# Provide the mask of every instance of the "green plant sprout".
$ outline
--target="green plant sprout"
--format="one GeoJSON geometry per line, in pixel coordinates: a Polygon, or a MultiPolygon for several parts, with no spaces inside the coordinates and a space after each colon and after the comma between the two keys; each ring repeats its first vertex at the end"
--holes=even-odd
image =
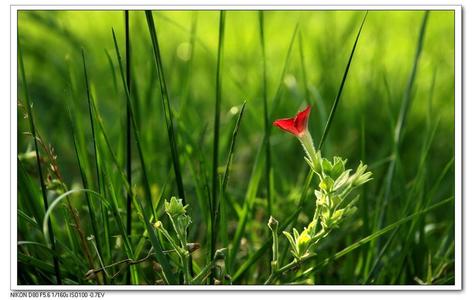
{"type": "Polygon", "coordinates": [[[173,252],[177,253],[180,263],[178,266],[183,272],[184,284],[202,284],[206,278],[210,275],[211,271],[215,269],[220,271],[215,273],[222,275],[215,279],[222,283],[222,277],[225,278],[224,271],[218,262],[224,260],[225,256],[225,249],[220,249],[216,250],[212,261],[201,269],[201,271],[196,276],[192,276],[190,265],[191,260],[190,259],[191,252],[199,248],[199,244],[192,243],[188,243],[188,229],[192,221],[186,210],[189,206],[183,204],[182,199],[178,199],[175,197],[171,197],[170,201],[165,200],[165,211],[171,222],[175,237],[165,228],[162,222],[158,220],[154,223],[154,227],[170,244],[173,252]]]}

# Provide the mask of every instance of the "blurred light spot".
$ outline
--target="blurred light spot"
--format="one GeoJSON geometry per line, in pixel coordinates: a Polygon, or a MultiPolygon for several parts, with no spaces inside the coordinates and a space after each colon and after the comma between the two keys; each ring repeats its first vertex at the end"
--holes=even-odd
{"type": "Polygon", "coordinates": [[[233,106],[232,108],[231,106],[230,113],[233,115],[235,115],[239,112],[239,108],[237,106],[233,106]]]}
{"type": "Polygon", "coordinates": [[[191,146],[190,145],[186,145],[186,147],[185,147],[187,152],[190,154],[192,154],[193,150],[191,146]]]}
{"type": "Polygon", "coordinates": [[[192,48],[190,43],[185,42],[183,43],[182,43],[178,46],[176,51],[177,53],[178,58],[184,61],[188,61],[190,59],[192,51],[192,48]]]}
{"type": "Polygon", "coordinates": [[[296,86],[297,82],[295,76],[291,74],[286,74],[284,78],[284,82],[287,87],[290,88],[294,88],[296,86]]]}

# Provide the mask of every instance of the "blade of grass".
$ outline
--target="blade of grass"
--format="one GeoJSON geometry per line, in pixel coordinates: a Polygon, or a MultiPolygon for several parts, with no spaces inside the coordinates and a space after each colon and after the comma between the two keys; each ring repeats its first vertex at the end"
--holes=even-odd
{"type": "Polygon", "coordinates": [[[140,136],[136,122],[134,111],[133,109],[131,96],[129,92],[129,88],[126,81],[124,72],[120,53],[115,33],[112,28],[112,32],[114,43],[115,49],[119,65],[120,74],[122,79],[122,83],[125,91],[127,104],[129,109],[132,126],[139,157],[143,175],[144,189],[146,194],[145,199],[154,219],[157,220],[156,217],[152,202],[152,195],[149,181],[147,173],[145,160],[140,140],[140,136]]]}
{"type": "MultiPolygon", "coordinates": [[[[175,130],[173,120],[173,113],[170,104],[169,96],[165,79],[164,69],[159,47],[156,29],[154,22],[152,11],[146,11],[145,13],[149,31],[151,40],[153,47],[154,59],[156,66],[157,73],[160,85],[162,103],[165,116],[166,123],[171,153],[179,197],[185,206],[186,201],[183,182],[180,167],[179,151],[177,146],[175,130]]],[[[193,268],[192,257],[190,254],[188,261],[190,273],[193,274],[193,268]]]]}
{"type": "MultiPolygon", "coordinates": [[[[125,253],[128,259],[135,259],[135,253],[131,243],[130,238],[127,234],[125,225],[124,225],[120,215],[120,211],[114,186],[109,177],[108,174],[110,174],[108,168],[105,163],[103,167],[105,171],[104,178],[107,182],[106,186],[111,199],[110,202],[111,211],[118,226],[119,232],[123,238],[125,249],[125,253]]],[[[136,266],[132,266],[130,269],[131,283],[134,284],[139,284],[139,275],[136,266]]]]}
{"type": "Polygon", "coordinates": [[[264,35],[264,12],[259,10],[259,33],[260,43],[262,54],[262,71],[263,75],[262,82],[262,90],[263,106],[264,118],[265,154],[266,158],[265,163],[266,190],[267,204],[267,215],[270,216],[272,215],[272,208],[271,185],[271,163],[270,140],[270,134],[271,126],[269,122],[269,118],[267,92],[267,76],[266,57],[266,53],[264,35]]]}
{"type": "Polygon", "coordinates": [[[397,163],[398,157],[399,145],[401,142],[403,130],[405,126],[405,122],[412,100],[412,90],[415,79],[416,78],[417,68],[422,50],[428,17],[430,11],[426,11],[422,20],[418,36],[417,44],[412,67],[407,85],[404,92],[402,103],[396,126],[395,126],[393,150],[392,154],[394,158],[390,163],[388,169],[388,173],[386,177],[386,187],[384,196],[378,218],[377,228],[381,228],[385,220],[385,212],[387,208],[390,196],[393,178],[395,174],[395,167],[397,163]]]}
{"type": "Polygon", "coordinates": [[[108,200],[98,193],[92,190],[88,189],[73,189],[75,190],[70,190],[60,195],[52,201],[50,206],[48,208],[44,216],[42,226],[44,236],[48,239],[52,233],[49,232],[51,232],[49,228],[48,224],[50,217],[51,214],[53,210],[60,202],[64,200],[68,200],[68,197],[73,194],[78,193],[92,194],[96,196],[108,206],[109,206],[108,200]]]}
{"type": "MultiPolygon", "coordinates": [[[[40,158],[35,125],[33,118],[32,107],[29,96],[28,85],[26,79],[24,64],[23,60],[22,49],[20,45],[19,39],[17,40],[18,50],[18,57],[20,68],[20,72],[21,80],[23,83],[24,96],[26,100],[27,106],[27,112],[28,116],[29,124],[33,138],[35,147],[36,159],[36,164],[38,171],[43,201],[45,210],[47,211],[49,206],[48,204],[46,187],[44,182],[44,178],[40,158]]],[[[58,257],[53,257],[54,272],[56,277],[56,284],[60,285],[62,284],[60,267],[58,257]]],[[[49,220],[47,225],[51,233],[49,237],[50,240],[51,250],[56,253],[56,246],[54,233],[51,222],[49,220]]]]}
{"type": "MultiPolygon", "coordinates": [[[[19,207],[17,212],[19,220],[20,218],[22,219],[34,227],[39,227],[37,228],[36,229],[40,230],[39,225],[34,217],[30,217],[27,213],[23,212],[19,207]]],[[[21,222],[22,225],[25,223],[21,222]]]]}
{"type": "MultiPolygon", "coordinates": [[[[126,169],[127,177],[129,185],[131,185],[132,178],[131,169],[131,119],[129,103],[127,101],[126,106],[126,169]]],[[[126,81],[129,91],[131,91],[131,54],[129,32],[129,12],[127,9],[125,12],[125,57],[126,61],[125,65],[126,69],[126,81]]],[[[130,236],[131,233],[131,222],[132,218],[131,205],[131,195],[132,194],[128,193],[127,198],[127,231],[130,236]]]]}
{"type": "MultiPolygon", "coordinates": [[[[42,260],[29,255],[24,254],[20,252],[18,254],[18,262],[19,262],[32,266],[36,270],[42,270],[48,273],[55,273],[55,267],[52,265],[42,260]]],[[[71,273],[66,270],[63,270],[63,275],[68,278],[75,278],[76,276],[77,275],[71,273]]],[[[51,285],[55,282],[51,281],[51,285]]]]}
{"type": "Polygon", "coordinates": [[[167,129],[171,153],[179,197],[181,198],[184,204],[186,202],[182,177],[180,169],[179,154],[176,139],[175,129],[173,123],[173,115],[170,104],[169,96],[167,88],[163,66],[159,46],[156,29],[153,18],[152,11],[145,11],[146,18],[150,34],[151,41],[153,46],[154,59],[161,90],[162,102],[164,110],[167,129]]]}
{"type": "Polygon", "coordinates": [[[322,149],[324,143],[328,133],[338,106],[347,77],[350,67],[352,60],[359,38],[367,16],[369,11],[366,11],[363,18],[362,22],[360,26],[354,43],[348,60],[338,92],[334,101],[326,124],[319,144],[318,149],[322,149]]]}
{"type": "Polygon", "coordinates": [[[25,201],[22,201],[26,211],[32,215],[38,224],[42,223],[43,217],[43,208],[40,204],[40,199],[36,196],[38,195],[37,186],[33,185],[32,179],[28,174],[21,160],[17,158],[18,178],[18,186],[22,187],[19,194],[18,201],[20,201],[21,192],[24,193],[24,197],[25,201]]]}
{"type": "Polygon", "coordinates": [[[232,241],[232,246],[229,250],[228,261],[228,269],[231,273],[235,261],[236,255],[239,250],[240,242],[243,235],[245,231],[246,224],[248,220],[253,207],[262,173],[263,162],[264,158],[262,155],[262,143],[257,152],[255,160],[251,174],[250,179],[244,200],[243,210],[239,218],[238,225],[232,241]]]}
{"type": "MultiPolygon", "coordinates": [[[[130,107],[128,101],[126,104],[126,147],[125,151],[126,155],[126,171],[128,183],[131,187],[132,183],[132,176],[131,145],[131,120],[130,107]]],[[[129,90],[131,90],[131,51],[130,47],[129,26],[129,12],[127,9],[125,12],[125,35],[126,75],[126,79],[127,85],[129,90]]],[[[132,197],[130,192],[128,192],[127,195],[126,211],[127,215],[126,227],[128,236],[131,236],[132,230],[132,209],[131,205],[132,201],[132,197]]],[[[130,284],[129,269],[127,273],[126,283],[130,284]]],[[[130,269],[131,265],[127,268],[130,269]]]]}
{"type": "MultiPolygon", "coordinates": [[[[289,62],[293,48],[294,43],[296,37],[299,30],[299,23],[297,22],[291,36],[289,44],[282,69],[278,83],[277,89],[272,102],[271,110],[269,116],[271,117],[268,119],[272,120],[274,119],[274,115],[277,110],[278,106],[279,106],[282,94],[282,89],[284,85],[284,80],[289,64],[289,62]]],[[[270,131],[271,127],[269,127],[269,133],[270,135],[270,131]]],[[[264,139],[266,139],[265,136],[264,139]]]]}
{"type": "Polygon", "coordinates": [[[108,63],[112,74],[113,82],[112,80],[115,93],[117,93],[118,89],[117,78],[113,61],[109,52],[106,48],[104,51],[107,58],[108,63]]]}
{"type": "MultiPolygon", "coordinates": [[[[83,70],[84,74],[84,79],[86,90],[88,109],[90,125],[91,129],[95,160],[95,168],[97,180],[97,184],[99,191],[101,186],[100,181],[100,171],[99,173],[100,168],[97,147],[95,129],[93,117],[92,113],[90,88],[86,63],[85,54],[84,50],[82,49],[83,70]]],[[[71,120],[71,125],[72,123],[72,118],[71,120]]]]}
{"type": "MultiPolygon", "coordinates": [[[[217,206],[215,210],[215,214],[214,219],[215,220],[214,233],[215,237],[218,236],[218,233],[221,226],[225,227],[221,231],[223,235],[227,235],[226,226],[227,228],[226,214],[224,208],[226,205],[225,201],[227,200],[226,193],[226,189],[228,182],[230,170],[232,163],[238,134],[242,117],[243,116],[246,104],[246,101],[244,101],[238,116],[236,122],[232,135],[229,152],[222,181],[220,187],[220,201],[218,201],[217,206]],[[222,207],[221,210],[221,223],[220,220],[220,207],[222,207]]],[[[216,239],[213,244],[216,245],[216,239]]],[[[227,238],[223,239],[227,241],[227,238]]],[[[223,244],[226,246],[226,243],[223,244]]]]}
{"type": "MultiPolygon", "coordinates": [[[[86,89],[88,109],[94,150],[95,162],[95,167],[97,179],[97,186],[100,194],[101,179],[99,170],[100,168],[98,154],[96,139],[95,129],[90,100],[90,93],[88,76],[85,55],[84,49],[82,49],[83,70],[84,74],[84,78],[86,89]]],[[[81,161],[78,148],[77,131],[72,120],[72,113],[68,107],[68,113],[70,126],[73,139],[74,147],[84,188],[86,189],[90,188],[88,182],[83,163],[81,161]]],[[[89,198],[89,194],[85,194],[93,231],[97,245],[99,255],[102,255],[101,239],[98,233],[97,219],[95,215],[95,211],[94,207],[89,198]]]]}
{"type": "MultiPolygon", "coordinates": [[[[212,159],[212,177],[211,212],[211,235],[210,250],[208,254],[208,261],[210,262],[214,255],[216,249],[217,231],[217,222],[219,203],[218,195],[219,181],[218,169],[219,159],[219,135],[220,123],[222,78],[221,73],[223,57],[224,45],[225,12],[222,9],[219,16],[219,27],[218,50],[217,58],[216,77],[215,109],[214,114],[213,150],[212,159]]],[[[213,283],[214,271],[212,271],[211,279],[213,283]]]]}
{"type": "Polygon", "coordinates": [[[305,61],[304,48],[302,32],[300,30],[299,35],[299,50],[301,69],[302,79],[304,95],[304,101],[305,101],[310,104],[313,105],[313,101],[310,101],[309,97],[310,91],[309,93],[308,82],[306,72],[306,65],[305,61]]]}
{"type": "MultiPolygon", "coordinates": [[[[92,227],[92,231],[95,238],[94,238],[96,242],[98,255],[102,257],[101,243],[100,242],[101,240],[98,229],[97,218],[95,214],[95,209],[90,199],[89,194],[85,193],[86,202],[92,227]]],[[[82,162],[80,157],[78,148],[76,135],[76,131],[73,124],[70,110],[68,109],[69,118],[74,147],[74,149],[78,163],[80,175],[81,175],[82,182],[84,189],[89,189],[88,181],[86,176],[82,162]]],[[[102,278],[105,280],[107,278],[102,278]]],[[[105,284],[107,282],[102,282],[105,284]]]]}

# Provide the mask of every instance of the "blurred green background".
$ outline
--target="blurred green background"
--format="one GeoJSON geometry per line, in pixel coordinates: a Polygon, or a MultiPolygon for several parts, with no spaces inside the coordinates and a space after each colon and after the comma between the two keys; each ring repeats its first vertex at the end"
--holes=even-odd
{"type": "MultiPolygon", "coordinates": [[[[411,105],[406,117],[403,140],[399,145],[398,159],[389,193],[386,182],[394,146],[394,131],[413,65],[424,11],[369,11],[358,43],[339,105],[323,150],[325,157],[336,155],[349,159],[348,167],[353,168],[362,159],[374,174],[374,179],[363,191],[358,213],[320,251],[320,257],[326,257],[378,229],[378,211],[385,210],[385,226],[417,210],[415,203],[421,203],[442,173],[446,172],[431,198],[431,204],[454,194],[454,169],[444,167],[454,158],[454,11],[431,11],[426,26],[423,46],[411,95],[411,105]],[[427,138],[437,123],[437,129],[426,151],[427,138]],[[420,163],[424,153],[427,162],[420,163]],[[389,200],[383,205],[387,192],[389,200]]],[[[90,84],[107,132],[120,159],[124,159],[126,101],[121,84],[111,31],[115,29],[120,47],[124,53],[124,11],[19,11],[18,16],[18,37],[24,56],[27,80],[37,126],[44,139],[54,147],[62,172],[69,187],[80,187],[80,176],[68,122],[67,105],[77,122],[84,124],[80,133],[87,146],[89,160],[93,160],[93,148],[89,123],[81,53],[83,48],[86,57],[90,84]]],[[[273,118],[290,117],[309,103],[313,105],[309,126],[316,146],[320,139],[363,16],[364,11],[264,11],[269,109],[279,88],[280,103],[273,112],[273,118]],[[288,54],[287,69],[282,72],[288,54]],[[294,34],[293,47],[288,47],[294,34]]],[[[195,201],[197,187],[189,165],[198,165],[192,156],[196,151],[187,139],[201,142],[205,162],[210,175],[217,60],[219,11],[158,11],[154,14],[171,104],[175,116],[179,150],[188,153],[181,161],[187,198],[194,221],[192,236],[203,244],[205,225],[198,223],[201,208],[195,201]]],[[[220,166],[223,173],[235,120],[243,102],[248,101],[242,121],[228,188],[229,197],[242,206],[254,163],[264,132],[262,89],[262,59],[257,11],[228,11],[226,15],[222,77],[220,166]]],[[[149,33],[143,11],[130,11],[132,93],[153,193],[158,196],[171,168],[170,151],[149,33]]],[[[428,236],[421,243],[415,238],[406,245],[399,234],[393,238],[375,271],[375,283],[417,283],[413,277],[425,278],[429,267],[428,255],[432,255],[433,270],[446,255],[449,263],[441,273],[442,283],[454,283],[453,252],[445,252],[453,243],[454,206],[449,205],[429,214],[421,222],[428,236]],[[401,257],[403,245],[408,248],[408,258],[401,257]]],[[[289,215],[297,203],[307,170],[298,141],[274,128],[271,135],[274,216],[280,220],[289,215]]],[[[362,283],[385,242],[386,238],[335,262],[320,273],[316,283],[345,284],[362,283]]],[[[261,245],[260,236],[268,237],[264,182],[268,179],[263,176],[245,239],[248,255],[261,245]]],[[[32,150],[32,140],[23,134],[29,128],[20,109],[18,115],[18,155],[32,150]]],[[[312,215],[314,202],[308,201],[298,220],[298,227],[306,225],[312,215]]],[[[133,171],[135,183],[139,188],[141,172],[137,156],[134,150],[133,171]]],[[[262,265],[241,283],[252,283],[265,272],[262,265]]],[[[231,236],[238,221],[237,215],[228,219],[231,236]]],[[[177,193],[172,177],[166,197],[177,193]]],[[[29,237],[19,228],[20,236],[29,237]]],[[[241,253],[240,262],[247,257],[241,253]]]]}

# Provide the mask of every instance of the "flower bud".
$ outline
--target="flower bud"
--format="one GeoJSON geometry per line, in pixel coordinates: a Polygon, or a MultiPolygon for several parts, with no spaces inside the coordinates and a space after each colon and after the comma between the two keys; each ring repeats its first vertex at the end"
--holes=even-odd
{"type": "Polygon", "coordinates": [[[165,210],[167,214],[172,217],[175,217],[186,214],[186,209],[188,205],[183,206],[182,199],[177,199],[176,197],[172,197],[170,201],[165,201],[165,210]]]}
{"type": "Polygon", "coordinates": [[[272,231],[276,231],[278,227],[279,222],[274,218],[271,215],[268,222],[268,226],[272,231]]]}
{"type": "Polygon", "coordinates": [[[218,249],[215,251],[214,258],[216,260],[221,260],[225,258],[225,256],[226,248],[220,248],[222,249],[218,249]]]}
{"type": "Polygon", "coordinates": [[[159,229],[162,228],[163,225],[161,221],[157,220],[159,221],[156,221],[153,225],[155,229],[159,229]]]}
{"type": "Polygon", "coordinates": [[[192,253],[197,250],[200,249],[200,244],[198,243],[187,243],[187,248],[190,253],[192,253]]]}

